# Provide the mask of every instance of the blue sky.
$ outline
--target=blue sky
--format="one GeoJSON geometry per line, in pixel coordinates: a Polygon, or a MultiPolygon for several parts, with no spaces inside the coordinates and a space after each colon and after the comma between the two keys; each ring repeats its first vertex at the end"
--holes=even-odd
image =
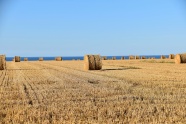
{"type": "Polygon", "coordinates": [[[3,0],[6,2],[0,2],[0,42],[1,46],[0,50],[0,54],[5,54],[8,56],[13,56],[17,55],[24,56],[82,56],[85,54],[118,55],[154,55],[186,52],[186,2],[183,0],[3,0]]]}

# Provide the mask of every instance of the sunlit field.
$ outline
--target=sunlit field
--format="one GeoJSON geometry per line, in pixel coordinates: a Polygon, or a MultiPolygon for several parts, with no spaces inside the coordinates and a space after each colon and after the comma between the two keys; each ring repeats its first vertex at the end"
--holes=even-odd
{"type": "Polygon", "coordinates": [[[111,124],[114,123],[146,123],[186,123],[186,64],[175,64],[173,60],[166,59],[164,60],[153,60],[104,60],[102,70],[90,71],[84,71],[83,69],[84,61],[48,61],[22,62],[18,63],[12,62],[7,62],[7,70],[0,71],[0,123],[20,123],[24,124],[47,123],[57,124],[80,123],[98,123],[102,124],[107,123],[111,124]]]}

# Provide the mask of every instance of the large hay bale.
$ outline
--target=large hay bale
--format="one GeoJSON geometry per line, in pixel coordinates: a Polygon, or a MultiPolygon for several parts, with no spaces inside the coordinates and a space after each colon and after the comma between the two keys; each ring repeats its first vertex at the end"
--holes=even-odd
{"type": "Polygon", "coordinates": [[[0,55],[0,70],[5,70],[6,68],[6,56],[4,55],[0,55]]]}
{"type": "Polygon", "coordinates": [[[28,58],[24,58],[24,61],[28,61],[28,58]]]}
{"type": "Polygon", "coordinates": [[[95,70],[95,60],[93,55],[85,55],[84,58],[84,69],[87,70],[95,70]]]}
{"type": "Polygon", "coordinates": [[[62,61],[62,57],[56,57],[55,60],[58,61],[62,61]]]}
{"type": "Polygon", "coordinates": [[[135,59],[135,56],[132,55],[130,56],[129,57],[130,60],[135,59]]]}
{"type": "Polygon", "coordinates": [[[40,56],[39,61],[43,61],[44,60],[42,56],[41,58],[40,56]]]}
{"type": "Polygon", "coordinates": [[[125,60],[125,57],[123,56],[122,55],[121,60],[125,60]]]}
{"type": "Polygon", "coordinates": [[[167,58],[163,55],[161,55],[161,59],[165,59],[167,58]]]}
{"type": "Polygon", "coordinates": [[[101,70],[102,68],[102,61],[100,55],[94,55],[95,63],[95,70],[101,70]]]}
{"type": "Polygon", "coordinates": [[[146,59],[146,57],[144,56],[142,56],[141,59],[146,59]]]}
{"type": "Polygon", "coordinates": [[[174,54],[170,54],[169,57],[169,59],[174,59],[175,55],[174,54]]]}
{"type": "Polygon", "coordinates": [[[140,59],[140,56],[135,56],[135,59],[140,59]]]}
{"type": "Polygon", "coordinates": [[[87,70],[98,70],[102,69],[102,61],[100,55],[85,55],[84,58],[84,69],[87,70]]]}
{"type": "Polygon", "coordinates": [[[15,58],[15,62],[20,62],[21,61],[20,56],[15,56],[14,60],[15,58]]]}
{"type": "Polygon", "coordinates": [[[177,54],[175,57],[175,63],[177,64],[186,63],[186,54],[177,54]]]}

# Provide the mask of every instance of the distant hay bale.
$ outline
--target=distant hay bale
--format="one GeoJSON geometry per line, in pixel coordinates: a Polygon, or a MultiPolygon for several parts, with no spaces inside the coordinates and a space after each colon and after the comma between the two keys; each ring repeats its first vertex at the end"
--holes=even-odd
{"type": "Polygon", "coordinates": [[[144,56],[142,56],[141,59],[146,59],[146,57],[144,56]]]}
{"type": "Polygon", "coordinates": [[[4,55],[0,55],[0,70],[5,70],[6,68],[6,56],[4,55]]]}
{"type": "Polygon", "coordinates": [[[112,60],[116,60],[116,57],[112,57],[112,60]]]}
{"type": "Polygon", "coordinates": [[[177,54],[175,57],[175,63],[177,64],[186,63],[186,54],[177,54]]]}
{"type": "Polygon", "coordinates": [[[100,55],[85,55],[84,58],[84,69],[87,70],[98,70],[102,69],[102,61],[100,55]]]}
{"type": "Polygon", "coordinates": [[[140,56],[135,56],[135,59],[140,59],[140,56]]]}
{"type": "Polygon", "coordinates": [[[56,57],[55,60],[58,61],[62,61],[62,57],[56,57]]]}
{"type": "Polygon", "coordinates": [[[165,59],[167,58],[163,55],[161,55],[161,59],[165,59]]]}
{"type": "Polygon", "coordinates": [[[24,61],[28,61],[28,58],[24,58],[24,61]]]}
{"type": "Polygon", "coordinates": [[[151,57],[151,59],[155,59],[155,57],[151,57]]]}
{"type": "Polygon", "coordinates": [[[102,60],[107,60],[107,58],[108,57],[104,56],[103,55],[102,60]]]}
{"type": "Polygon", "coordinates": [[[20,62],[21,61],[20,56],[15,56],[14,60],[15,58],[15,62],[20,62]]]}
{"type": "Polygon", "coordinates": [[[121,60],[125,60],[125,57],[123,56],[122,55],[121,60]]]}
{"type": "Polygon", "coordinates": [[[44,60],[42,56],[41,58],[40,56],[39,61],[43,61],[44,60]]]}
{"type": "Polygon", "coordinates": [[[135,59],[135,56],[132,55],[130,56],[129,57],[130,60],[135,59]]]}
{"type": "Polygon", "coordinates": [[[169,59],[174,59],[175,55],[174,54],[170,54],[169,57],[169,59]]]}

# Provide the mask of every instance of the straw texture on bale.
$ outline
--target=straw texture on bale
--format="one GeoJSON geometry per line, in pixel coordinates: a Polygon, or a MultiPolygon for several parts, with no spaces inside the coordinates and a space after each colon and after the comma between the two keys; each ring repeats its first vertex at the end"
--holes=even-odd
{"type": "Polygon", "coordinates": [[[5,70],[6,68],[6,56],[4,55],[0,55],[0,70],[5,70]]]}
{"type": "Polygon", "coordinates": [[[140,59],[140,56],[135,56],[135,59],[140,59]]]}
{"type": "Polygon", "coordinates": [[[102,69],[102,61],[100,55],[85,55],[84,58],[84,69],[87,70],[98,70],[102,69]]]}
{"type": "Polygon", "coordinates": [[[40,56],[39,61],[43,61],[43,58],[41,57],[40,56]]]}
{"type": "Polygon", "coordinates": [[[15,62],[20,62],[21,60],[20,61],[20,56],[15,56],[14,60],[15,58],[15,62]]]}
{"type": "Polygon", "coordinates": [[[130,60],[135,59],[135,56],[131,56],[133,55],[129,56],[129,58],[130,60]]]}
{"type": "Polygon", "coordinates": [[[165,59],[167,58],[163,55],[161,55],[161,59],[165,59]]]}
{"type": "Polygon", "coordinates": [[[84,69],[87,70],[95,70],[95,63],[94,56],[92,55],[85,55],[84,58],[84,69]]]}
{"type": "Polygon", "coordinates": [[[24,61],[28,61],[28,58],[24,58],[24,61]]]}
{"type": "Polygon", "coordinates": [[[95,70],[99,70],[102,69],[102,61],[100,55],[94,55],[95,62],[96,66],[95,64],[95,70]]]}
{"type": "Polygon", "coordinates": [[[186,54],[177,54],[175,57],[175,63],[177,64],[186,63],[186,54]]]}
{"type": "Polygon", "coordinates": [[[146,57],[144,56],[142,56],[141,59],[146,59],[146,57]]]}
{"type": "Polygon", "coordinates": [[[58,61],[62,61],[62,57],[56,57],[55,60],[58,61]]]}
{"type": "Polygon", "coordinates": [[[175,55],[174,54],[170,54],[169,57],[169,59],[174,59],[175,55]]]}
{"type": "Polygon", "coordinates": [[[121,60],[125,60],[125,57],[123,56],[122,55],[121,60]]]}

